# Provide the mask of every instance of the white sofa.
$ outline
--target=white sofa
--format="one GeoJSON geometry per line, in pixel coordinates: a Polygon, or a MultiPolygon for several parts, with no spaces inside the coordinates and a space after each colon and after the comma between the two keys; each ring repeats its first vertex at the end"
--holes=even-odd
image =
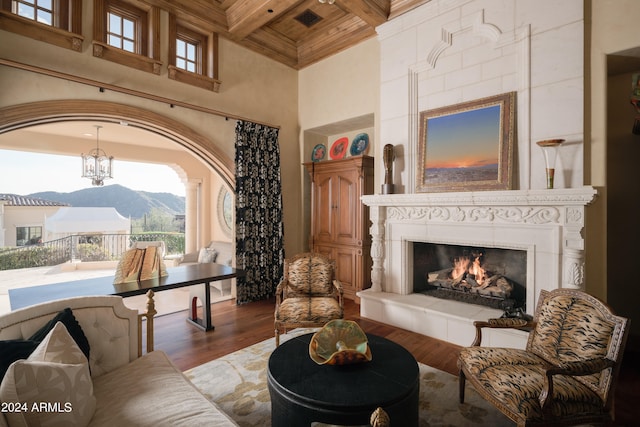
{"type": "MultiPolygon", "coordinates": [[[[70,308],[86,336],[90,346],[89,364],[94,395],[96,399],[96,408],[88,426],[238,426],[212,402],[202,395],[162,351],[152,351],[142,355],[142,317],[146,317],[148,327],[147,348],[153,349],[152,331],[154,310],[151,292],[148,313],[139,315],[137,311],[126,308],[120,296],[79,297],[49,302],[14,311],[0,316],[0,340],[24,340],[32,335],[63,309],[70,308]]],[[[0,426],[5,427],[9,425],[5,414],[0,413],[0,426]]]]}
{"type": "MultiPolygon", "coordinates": [[[[232,242],[215,241],[211,241],[207,246],[202,248],[197,252],[186,254],[178,261],[178,265],[183,265],[207,262],[212,262],[223,265],[229,266],[233,266],[234,253],[234,247],[232,242]]],[[[220,292],[220,296],[229,295],[235,297],[231,279],[227,279],[222,281],[214,282],[210,285],[220,292]]],[[[204,301],[203,291],[201,286],[190,287],[191,291],[189,301],[191,302],[194,297],[198,298],[202,301],[204,301]]]]}
{"type": "Polygon", "coordinates": [[[211,241],[207,246],[202,248],[197,252],[190,253],[186,254],[179,260],[179,264],[191,264],[201,262],[205,262],[206,254],[207,251],[215,251],[215,257],[207,262],[213,262],[224,265],[232,266],[234,254],[233,242],[211,241]]]}

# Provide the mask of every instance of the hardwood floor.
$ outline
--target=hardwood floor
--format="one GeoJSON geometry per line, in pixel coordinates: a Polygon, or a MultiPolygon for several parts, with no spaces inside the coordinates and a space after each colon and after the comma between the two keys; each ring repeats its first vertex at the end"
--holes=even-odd
{"type": "MultiPolygon", "coordinates": [[[[274,299],[237,306],[232,300],[212,305],[214,330],[206,333],[186,322],[187,311],[156,317],[155,322],[155,348],[166,352],[181,370],[186,370],[272,337],[274,333],[273,326],[274,299]]],[[[407,348],[419,362],[456,375],[458,371],[456,363],[459,346],[360,317],[358,305],[350,300],[345,300],[345,319],[356,320],[365,332],[385,337],[407,348]]],[[[640,398],[640,354],[625,354],[619,383],[616,392],[616,419],[615,426],[626,427],[637,425],[640,413],[636,406],[640,398]]]]}

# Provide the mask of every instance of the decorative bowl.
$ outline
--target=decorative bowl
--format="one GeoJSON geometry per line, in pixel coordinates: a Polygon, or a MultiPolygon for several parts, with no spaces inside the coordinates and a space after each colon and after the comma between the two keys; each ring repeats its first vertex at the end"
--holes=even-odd
{"type": "Polygon", "coordinates": [[[366,334],[362,330],[356,322],[347,320],[338,319],[329,322],[312,336],[309,346],[309,353],[312,360],[318,364],[337,365],[345,365],[370,361],[372,358],[366,334]]]}

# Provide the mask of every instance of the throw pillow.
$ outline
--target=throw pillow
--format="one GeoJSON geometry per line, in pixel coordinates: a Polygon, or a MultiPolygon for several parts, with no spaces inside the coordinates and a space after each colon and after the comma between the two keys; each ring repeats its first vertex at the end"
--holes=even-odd
{"type": "Polygon", "coordinates": [[[206,247],[200,249],[198,259],[198,263],[214,263],[216,260],[218,253],[219,252],[215,249],[214,249],[206,247]]]}
{"type": "Polygon", "coordinates": [[[0,386],[0,401],[19,407],[22,411],[15,411],[4,413],[10,427],[23,426],[60,426],[64,425],[87,426],[95,411],[96,400],[93,394],[93,386],[89,371],[88,361],[62,323],[58,322],[30,356],[27,360],[20,360],[11,364],[0,386]]]}
{"type": "Polygon", "coordinates": [[[7,370],[12,363],[18,360],[28,358],[31,353],[37,348],[39,341],[27,340],[10,340],[0,341],[0,379],[4,376],[7,370]]]}
{"type": "Polygon", "coordinates": [[[0,379],[4,376],[7,370],[12,363],[18,360],[27,358],[37,347],[49,333],[58,322],[62,322],[69,333],[88,360],[90,355],[90,345],[81,327],[70,308],[66,308],[61,311],[42,327],[26,340],[10,340],[0,341],[0,379]]]}
{"type": "Polygon", "coordinates": [[[44,339],[58,322],[62,322],[68,332],[74,340],[77,345],[82,351],[88,361],[90,357],[90,346],[88,340],[75,316],[70,308],[65,308],[40,329],[31,336],[29,340],[40,342],[44,340],[44,339]]]}

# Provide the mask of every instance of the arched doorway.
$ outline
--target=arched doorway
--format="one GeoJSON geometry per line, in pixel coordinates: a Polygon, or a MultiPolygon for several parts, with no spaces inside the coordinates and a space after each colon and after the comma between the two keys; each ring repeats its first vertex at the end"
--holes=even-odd
{"type": "MultiPolygon", "coordinates": [[[[44,101],[18,105],[0,109],[0,135],[10,132],[43,124],[79,121],[115,123],[126,122],[129,127],[143,130],[154,135],[159,135],[174,143],[204,164],[209,169],[221,178],[225,185],[230,189],[234,189],[234,165],[231,157],[217,147],[211,140],[182,123],[163,115],[137,107],[110,102],[83,100],[62,100],[58,101],[44,101]]],[[[198,226],[187,234],[188,249],[193,250],[210,236],[204,236],[199,225],[203,220],[198,206],[203,195],[198,187],[198,179],[191,180],[187,176],[187,221],[189,222],[189,210],[191,209],[191,223],[198,226]]],[[[214,214],[217,193],[210,195],[214,214]]]]}

